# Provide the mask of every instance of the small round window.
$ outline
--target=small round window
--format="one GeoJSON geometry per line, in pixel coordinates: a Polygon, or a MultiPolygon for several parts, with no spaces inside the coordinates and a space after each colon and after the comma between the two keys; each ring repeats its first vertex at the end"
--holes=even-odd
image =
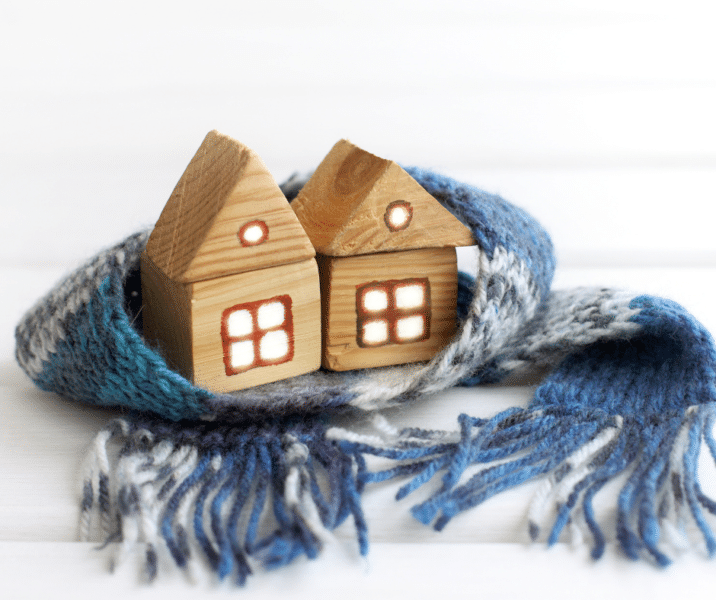
{"type": "Polygon", "coordinates": [[[240,243],[244,246],[255,246],[264,242],[268,237],[268,227],[264,221],[258,220],[254,220],[243,225],[239,231],[238,236],[240,243]]]}
{"type": "Polygon", "coordinates": [[[413,209],[409,202],[402,200],[398,200],[393,202],[392,202],[387,206],[384,218],[387,227],[392,231],[399,231],[407,229],[411,221],[413,213],[413,209]]]}

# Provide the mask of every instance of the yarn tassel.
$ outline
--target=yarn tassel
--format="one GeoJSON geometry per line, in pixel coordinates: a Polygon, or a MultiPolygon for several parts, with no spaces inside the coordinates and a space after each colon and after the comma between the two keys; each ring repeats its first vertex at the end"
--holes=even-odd
{"type": "MultiPolygon", "coordinates": [[[[115,565],[138,544],[145,544],[146,575],[155,578],[163,552],[187,572],[202,559],[223,579],[232,574],[243,585],[255,562],[276,568],[301,555],[314,558],[330,538],[330,531],[352,515],[361,553],[367,553],[367,528],[359,502],[364,485],[407,476],[397,495],[401,499],[442,474],[440,489],[411,511],[417,519],[440,530],[463,511],[523,482],[544,478],[529,509],[529,534],[555,544],[566,528],[592,539],[592,556],[602,556],[606,538],[592,505],[602,487],[622,473],[627,478],[616,504],[616,538],[629,558],[647,557],[662,566],[671,561],[667,547],[679,549],[699,542],[710,556],[716,553],[716,540],[707,513],[716,514],[716,502],[704,494],[696,472],[702,440],[716,462],[716,345],[707,330],[680,306],[667,300],[604,288],[549,291],[555,264],[550,238],[529,215],[496,197],[427,171],[408,168],[409,175],[471,229],[478,248],[476,278],[459,274],[457,294],[458,334],[427,365],[333,373],[320,371],[227,394],[212,394],[176,374],[140,334],[141,306],[139,263],[149,234],[141,231],[102,253],[66,278],[23,317],[16,330],[17,361],[39,387],[79,401],[154,414],[169,421],[119,420],[98,435],[86,464],[79,529],[82,539],[91,539],[94,527],[107,542],[116,541],[115,565]],[[495,382],[536,372],[546,375],[528,408],[512,408],[488,419],[460,416],[458,432],[395,430],[379,419],[376,436],[366,436],[335,429],[325,431],[314,415],[345,409],[371,411],[396,406],[453,386],[495,382]],[[367,470],[366,453],[394,460],[394,467],[375,473],[367,470]],[[241,418],[261,424],[227,425],[241,418]],[[292,421],[287,413],[304,415],[292,421]]],[[[292,198],[302,183],[292,179],[285,188],[292,198]]]]}
{"type": "Polygon", "coordinates": [[[703,493],[697,477],[698,454],[703,439],[716,463],[716,442],[712,432],[716,417],[716,407],[712,403],[691,407],[684,415],[677,414],[619,417],[600,410],[569,410],[562,407],[510,409],[490,420],[459,416],[459,440],[447,442],[449,433],[406,429],[375,444],[376,435],[361,438],[335,427],[327,435],[339,441],[343,450],[356,456],[371,455],[398,461],[398,466],[373,473],[365,469],[359,473],[360,482],[373,483],[410,475],[412,479],[396,493],[400,500],[442,472],[442,486],[428,499],[412,508],[413,517],[441,531],[455,516],[514,486],[545,476],[530,505],[528,523],[530,538],[538,539],[545,529],[544,516],[550,507],[554,516],[546,529],[548,545],[556,543],[565,527],[579,528],[576,541],[591,534],[593,559],[604,553],[605,536],[594,514],[593,500],[598,491],[620,473],[630,472],[618,498],[616,536],[624,553],[633,560],[648,554],[657,565],[666,566],[671,561],[664,548],[675,537],[687,538],[695,528],[704,541],[708,556],[716,555],[716,539],[703,510],[716,514],[716,502],[703,493]],[[469,466],[485,465],[469,478],[462,477],[469,466]],[[440,439],[438,443],[426,447],[425,439],[440,439]],[[681,517],[688,517],[692,525],[690,531],[681,517]]]}
{"type": "Polygon", "coordinates": [[[145,544],[145,570],[148,580],[156,578],[161,552],[166,552],[180,568],[189,573],[197,559],[205,561],[221,580],[234,573],[237,583],[243,586],[255,562],[272,569],[289,563],[302,554],[313,559],[332,538],[331,531],[351,515],[355,521],[360,553],[367,554],[367,529],[360,505],[361,484],[356,481],[356,468],[352,457],[343,453],[335,443],[326,439],[320,422],[277,420],[259,425],[236,426],[155,421],[139,422],[118,419],[99,433],[88,457],[80,522],[83,538],[88,540],[94,523],[99,520],[99,530],[107,541],[119,541],[111,565],[117,565],[139,544],[145,544]],[[112,461],[109,446],[118,443],[121,447],[112,461]],[[106,499],[96,492],[106,490],[106,499]],[[113,531],[106,523],[115,523],[113,531]]]}

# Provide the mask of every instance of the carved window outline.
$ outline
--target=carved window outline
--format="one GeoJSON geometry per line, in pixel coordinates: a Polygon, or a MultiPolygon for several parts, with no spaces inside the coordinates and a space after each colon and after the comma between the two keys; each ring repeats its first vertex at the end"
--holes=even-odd
{"type": "Polygon", "coordinates": [[[409,344],[427,340],[430,336],[430,326],[431,308],[430,287],[429,278],[412,278],[400,280],[375,281],[360,285],[356,287],[356,310],[357,316],[356,329],[357,335],[356,340],[359,347],[364,348],[374,348],[394,344],[409,344]],[[423,302],[419,307],[403,308],[398,308],[396,304],[396,293],[399,288],[412,285],[420,285],[423,290],[423,302]],[[421,336],[405,340],[398,337],[397,330],[399,320],[416,316],[423,316],[423,332],[421,336]],[[364,327],[372,321],[385,323],[387,331],[386,340],[373,343],[364,341],[364,327]],[[388,299],[385,308],[374,310],[365,309],[363,298],[369,291],[384,291],[388,299]]]}
{"type": "Polygon", "coordinates": [[[387,205],[384,215],[384,221],[389,230],[393,232],[402,231],[408,228],[411,222],[413,214],[413,209],[410,203],[404,200],[396,200],[387,205]],[[391,220],[391,212],[398,207],[403,208],[407,212],[405,222],[399,225],[395,225],[391,220]]]}
{"type": "Polygon", "coordinates": [[[254,220],[246,223],[241,227],[237,235],[240,242],[243,247],[248,247],[260,245],[268,239],[269,230],[267,224],[262,220],[254,220]],[[260,227],[262,234],[258,239],[254,241],[245,239],[245,235],[248,229],[253,227],[260,227]]]}
{"type": "Polygon", "coordinates": [[[258,367],[276,365],[291,361],[294,354],[294,343],[292,309],[292,301],[289,295],[281,295],[268,299],[234,305],[224,310],[222,314],[221,325],[221,333],[225,370],[227,376],[239,374],[258,367]],[[265,335],[275,331],[284,331],[287,337],[288,349],[284,355],[276,359],[262,359],[260,352],[260,344],[265,335]],[[280,324],[266,328],[259,327],[258,312],[261,307],[275,302],[282,303],[284,310],[284,320],[280,324]],[[252,325],[251,332],[238,336],[230,336],[229,331],[229,315],[244,309],[250,313],[252,325]],[[253,362],[247,365],[238,367],[232,366],[232,343],[252,341],[253,362]]]}

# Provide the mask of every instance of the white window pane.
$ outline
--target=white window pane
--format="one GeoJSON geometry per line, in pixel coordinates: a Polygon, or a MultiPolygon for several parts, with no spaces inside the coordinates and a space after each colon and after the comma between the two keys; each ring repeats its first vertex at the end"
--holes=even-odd
{"type": "Polygon", "coordinates": [[[364,310],[372,312],[386,309],[388,305],[388,297],[385,290],[373,289],[364,293],[363,298],[363,306],[364,310]]]}
{"type": "Polygon", "coordinates": [[[418,308],[423,306],[425,301],[424,286],[419,284],[409,284],[411,285],[398,286],[395,291],[395,299],[396,307],[402,309],[418,308]]]}
{"type": "Polygon", "coordinates": [[[395,229],[398,229],[405,225],[409,217],[408,211],[406,207],[400,205],[390,208],[388,215],[388,219],[391,227],[395,229]]]}
{"type": "Polygon", "coordinates": [[[238,310],[233,312],[228,316],[227,325],[228,333],[229,337],[241,337],[251,334],[253,330],[253,323],[250,311],[246,310],[238,310]]]}
{"type": "Polygon", "coordinates": [[[289,351],[289,341],[288,336],[285,330],[278,330],[269,332],[263,336],[260,342],[260,358],[263,360],[276,360],[286,356],[289,351]]]}
{"type": "Polygon", "coordinates": [[[283,303],[275,301],[261,305],[258,310],[258,325],[260,329],[267,329],[279,326],[285,321],[285,311],[283,303]]]}
{"type": "Polygon", "coordinates": [[[263,229],[257,224],[248,227],[243,233],[243,241],[250,243],[255,243],[260,240],[264,233],[263,229]]]}
{"type": "Polygon", "coordinates": [[[369,344],[385,343],[388,339],[388,325],[386,320],[374,320],[366,322],[363,326],[362,337],[364,343],[369,344]]]}
{"type": "Polygon", "coordinates": [[[397,338],[402,341],[405,341],[422,337],[424,333],[424,317],[421,315],[414,316],[398,319],[396,326],[397,338]]]}
{"type": "Polygon", "coordinates": [[[237,369],[249,366],[254,363],[254,350],[252,341],[242,341],[240,342],[235,342],[231,344],[230,349],[231,364],[232,368],[237,369]]]}

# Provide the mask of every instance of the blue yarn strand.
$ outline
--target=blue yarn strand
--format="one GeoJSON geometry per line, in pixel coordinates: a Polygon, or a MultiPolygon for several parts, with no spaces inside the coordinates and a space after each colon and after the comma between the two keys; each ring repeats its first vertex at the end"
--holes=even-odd
{"type": "Polygon", "coordinates": [[[549,415],[541,415],[533,418],[530,422],[521,424],[515,427],[509,436],[501,432],[481,447],[476,448],[471,458],[474,463],[486,463],[506,458],[534,446],[536,438],[547,438],[553,435],[559,436],[564,425],[549,415]],[[507,440],[508,436],[514,438],[510,444],[497,444],[498,440],[507,440]]]}
{"type": "Polygon", "coordinates": [[[496,494],[525,482],[550,471],[563,463],[565,459],[580,447],[592,439],[598,429],[598,424],[590,423],[583,426],[578,426],[575,431],[570,432],[569,442],[565,442],[563,449],[551,456],[548,448],[546,447],[528,457],[497,467],[483,480],[477,474],[474,483],[469,482],[449,501],[441,507],[443,514],[438,520],[435,525],[436,530],[442,530],[452,517],[483,502],[496,494]]]}
{"type": "Polygon", "coordinates": [[[247,526],[244,545],[246,549],[247,554],[252,555],[256,550],[256,540],[260,518],[266,503],[271,474],[271,460],[267,449],[265,443],[257,443],[257,456],[256,489],[254,493],[254,503],[247,526]]]}
{"type": "Polygon", "coordinates": [[[476,436],[472,438],[471,433],[474,421],[471,417],[461,414],[458,418],[461,438],[454,451],[450,465],[442,480],[443,486],[441,492],[450,490],[455,486],[471,462],[471,456],[482,447],[500,424],[515,414],[522,411],[518,408],[511,408],[497,414],[481,428],[476,436]]]}
{"type": "MultiPolygon", "coordinates": [[[[715,457],[716,445],[713,438],[713,428],[716,415],[712,407],[703,406],[698,408],[699,414],[699,418],[702,422],[701,431],[701,436],[705,441],[713,457],[715,457]]],[[[695,478],[695,484],[698,500],[709,512],[716,515],[716,502],[704,494],[701,488],[698,478],[695,478]]]]}
{"type": "MultiPolygon", "coordinates": [[[[512,425],[508,425],[514,415],[521,411],[511,409],[500,415],[505,418],[494,427],[489,427],[478,434],[471,442],[467,456],[461,456],[460,464],[450,475],[449,482],[453,484],[470,464],[485,463],[505,458],[525,449],[535,443],[531,435],[533,431],[541,430],[541,435],[548,436],[558,424],[550,416],[544,417],[546,422],[552,422],[552,427],[540,428],[541,419],[533,419],[512,425]],[[512,444],[500,445],[508,440],[512,440],[512,444]],[[495,433],[495,428],[499,426],[499,431],[495,433]],[[489,433],[494,433],[490,439],[489,433]]],[[[400,489],[396,498],[401,499],[428,481],[435,473],[449,464],[454,460],[455,452],[451,451],[430,461],[415,478],[400,489]]],[[[469,437],[469,432],[463,431],[462,441],[469,437]]],[[[444,482],[443,487],[438,494],[448,491],[444,482]]],[[[467,444],[457,447],[462,449],[462,453],[467,444]]],[[[490,424],[485,419],[481,424],[490,424]]]]}
{"type": "Polygon", "coordinates": [[[588,527],[593,537],[592,558],[596,560],[602,556],[605,548],[605,539],[603,533],[596,520],[592,502],[594,497],[603,487],[607,483],[630,466],[639,453],[640,441],[637,428],[625,423],[614,451],[605,464],[586,479],[588,482],[585,488],[582,503],[583,514],[588,527]]]}
{"type": "MultiPolygon", "coordinates": [[[[204,508],[206,501],[211,493],[215,491],[217,487],[228,478],[234,467],[234,455],[229,453],[222,456],[222,462],[217,471],[206,480],[195,501],[195,507],[193,523],[196,540],[204,552],[213,570],[218,572],[223,553],[221,546],[221,538],[215,534],[221,531],[221,527],[216,527],[214,522],[216,515],[214,511],[217,498],[222,489],[221,486],[213,501],[209,512],[210,518],[209,522],[219,551],[215,548],[205,530],[204,508]]],[[[216,453],[212,455],[212,460],[220,455],[216,453]]]]}
{"type": "MultiPolygon", "coordinates": [[[[210,539],[205,530],[204,511],[204,505],[210,493],[221,480],[224,476],[221,466],[215,472],[213,468],[209,468],[203,484],[195,500],[194,505],[193,528],[196,540],[207,558],[212,570],[217,571],[219,556],[212,544],[210,539]]],[[[218,453],[210,454],[210,466],[214,459],[217,457],[218,453]]]]}
{"type": "Polygon", "coordinates": [[[710,451],[712,458],[716,465],[716,440],[713,434],[714,430],[714,426],[716,423],[716,407],[709,405],[704,405],[698,408],[705,416],[704,431],[703,433],[706,444],[710,451]]]}
{"type": "MultiPolygon", "coordinates": [[[[611,475],[611,467],[615,456],[619,456],[625,443],[622,435],[619,440],[610,448],[608,448],[603,462],[599,468],[592,472],[587,474],[573,486],[572,490],[566,501],[559,507],[557,515],[551,529],[547,542],[548,546],[551,546],[558,542],[561,532],[568,523],[574,508],[578,504],[582,491],[593,485],[603,477],[605,482],[611,475]]],[[[600,433],[608,427],[606,425],[597,432],[600,433]]],[[[598,531],[597,535],[603,537],[600,530],[597,526],[598,531]]]]}
{"type": "Polygon", "coordinates": [[[684,475],[684,489],[686,493],[686,498],[693,517],[703,537],[706,544],[709,557],[716,555],[716,540],[710,527],[706,521],[702,510],[698,501],[696,489],[696,481],[703,421],[696,417],[689,430],[689,445],[683,459],[684,475]]]}
{"type": "Polygon", "coordinates": [[[337,446],[325,444],[318,444],[315,448],[315,455],[314,459],[326,472],[330,497],[326,499],[318,484],[316,471],[311,469],[313,496],[318,505],[323,521],[327,528],[332,529],[340,525],[347,515],[340,512],[343,504],[342,482],[341,473],[343,463],[347,461],[350,465],[350,458],[339,451],[337,446]]]}
{"type": "Polygon", "coordinates": [[[210,456],[205,454],[201,458],[193,472],[179,485],[168,502],[161,523],[161,533],[170,552],[177,565],[181,568],[185,568],[189,553],[185,543],[184,534],[182,531],[176,536],[172,525],[174,517],[184,497],[194,486],[199,484],[203,478],[210,462],[210,456]]]}
{"type": "Polygon", "coordinates": [[[629,524],[629,519],[637,497],[641,482],[662,442],[667,433],[664,429],[654,425],[650,425],[643,430],[642,439],[647,439],[642,451],[642,459],[638,462],[634,471],[621,491],[617,503],[618,508],[617,519],[617,537],[625,554],[633,560],[638,560],[642,542],[629,524]]]}
{"type": "MultiPolygon", "coordinates": [[[[453,458],[449,453],[431,460],[419,463],[413,463],[404,467],[406,471],[420,472],[408,483],[400,488],[396,495],[396,500],[401,500],[427,482],[440,470],[449,465],[453,458]]],[[[386,475],[383,479],[387,479],[405,474],[414,474],[412,473],[400,473],[396,471],[400,468],[398,467],[390,471],[383,471],[382,474],[386,475]]]]}
{"type": "Polygon", "coordinates": [[[540,474],[547,472],[564,461],[574,450],[594,436],[597,427],[593,422],[571,428],[568,424],[551,435],[539,440],[525,457],[480,471],[467,482],[454,491],[444,492],[413,508],[411,512],[417,519],[426,524],[432,521],[440,510],[443,514],[433,526],[438,530],[442,529],[453,516],[486,500],[497,493],[515,486],[540,474]],[[563,444],[559,452],[554,453],[554,445],[560,439],[563,444]],[[563,428],[568,430],[562,433],[563,428]]]}
{"type": "Polygon", "coordinates": [[[225,503],[238,487],[241,479],[240,474],[245,469],[246,457],[243,445],[239,445],[236,450],[230,453],[226,460],[229,466],[223,465],[226,469],[226,473],[223,478],[223,483],[212,500],[209,513],[210,517],[211,529],[218,546],[219,553],[216,570],[218,576],[221,581],[230,574],[234,567],[234,558],[230,540],[232,531],[227,530],[224,526],[221,513],[225,503]]]}
{"type": "Polygon", "coordinates": [[[661,567],[665,567],[672,563],[670,559],[657,548],[660,536],[660,527],[657,512],[656,498],[660,483],[667,479],[670,468],[669,461],[672,450],[682,424],[682,418],[669,419],[662,427],[666,429],[666,436],[652,461],[652,465],[647,471],[641,481],[639,493],[641,497],[638,516],[639,531],[642,542],[647,550],[661,567]]]}
{"type": "Polygon", "coordinates": [[[257,465],[257,447],[253,444],[248,444],[245,449],[245,461],[242,465],[242,469],[238,480],[237,491],[230,510],[226,528],[234,560],[237,566],[237,582],[242,587],[251,571],[246,558],[246,547],[238,532],[238,522],[251,492],[257,465]]]}
{"type": "Polygon", "coordinates": [[[344,493],[347,508],[353,516],[357,534],[359,549],[361,556],[367,556],[369,546],[368,539],[368,529],[361,505],[359,492],[356,486],[352,471],[352,467],[350,463],[344,461],[342,473],[342,486],[344,493]]]}

